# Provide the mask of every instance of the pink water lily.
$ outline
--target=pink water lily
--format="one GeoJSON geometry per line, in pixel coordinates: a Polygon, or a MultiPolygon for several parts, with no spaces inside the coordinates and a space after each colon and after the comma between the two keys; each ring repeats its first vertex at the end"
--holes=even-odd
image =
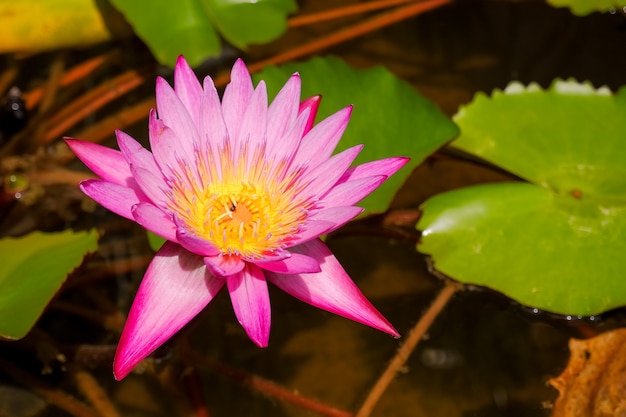
{"type": "Polygon", "coordinates": [[[366,299],[319,237],[341,226],[361,213],[362,209],[354,206],[406,163],[406,158],[390,158],[350,167],[363,146],[356,146],[336,154],[332,154],[348,123],[352,108],[348,106],[313,126],[320,98],[315,96],[300,103],[300,77],[294,73],[269,106],[264,81],[254,87],[245,64],[239,59],[233,66],[230,83],[226,88],[221,101],[211,78],[206,76],[202,86],[182,56],[174,69],[174,89],[162,77],[156,80],[156,98],[158,113],[153,110],[149,118],[150,151],[122,131],[116,132],[119,151],[84,141],[66,139],[70,148],[100,179],[84,180],[80,186],[84,192],[106,208],[137,223],[167,240],[148,267],[130,311],[114,360],[114,376],[120,379],[198,314],[226,286],[236,317],[252,341],[262,347],[267,346],[270,332],[270,303],[267,281],[304,302],[396,336],[398,332],[366,299]]]}

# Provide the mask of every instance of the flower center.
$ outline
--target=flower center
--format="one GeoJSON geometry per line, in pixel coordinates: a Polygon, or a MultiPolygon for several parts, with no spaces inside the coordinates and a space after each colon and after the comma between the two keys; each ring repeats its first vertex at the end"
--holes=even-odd
{"type": "Polygon", "coordinates": [[[240,164],[233,164],[222,158],[220,175],[208,175],[209,170],[204,168],[207,164],[199,163],[195,172],[187,168],[183,169],[184,174],[172,181],[171,196],[169,207],[183,222],[186,228],[196,235],[213,243],[222,254],[239,256],[247,260],[252,260],[273,254],[278,250],[289,246],[289,242],[295,238],[306,218],[310,203],[298,202],[295,197],[298,189],[298,172],[287,175],[275,166],[268,166],[261,162],[256,166],[251,168],[247,163],[247,158],[240,158],[240,164]],[[247,167],[245,173],[235,167],[247,167]]]}

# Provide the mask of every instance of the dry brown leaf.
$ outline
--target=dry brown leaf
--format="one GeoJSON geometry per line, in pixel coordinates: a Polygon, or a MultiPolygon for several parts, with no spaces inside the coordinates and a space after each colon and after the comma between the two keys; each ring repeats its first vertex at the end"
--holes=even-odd
{"type": "Polygon", "coordinates": [[[617,329],[586,340],[571,339],[569,343],[571,355],[568,365],[561,375],[550,380],[550,384],[558,390],[560,394],[554,406],[552,417],[626,417],[626,329],[617,329]]]}

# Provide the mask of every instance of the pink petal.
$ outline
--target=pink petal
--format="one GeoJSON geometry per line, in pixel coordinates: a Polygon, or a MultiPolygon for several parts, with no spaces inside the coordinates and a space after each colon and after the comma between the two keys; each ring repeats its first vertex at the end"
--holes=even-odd
{"type": "Polygon", "coordinates": [[[369,162],[353,167],[349,168],[338,182],[340,184],[348,181],[360,179],[367,177],[378,176],[382,175],[388,177],[392,175],[400,169],[407,163],[410,161],[410,158],[402,157],[393,157],[369,162]]]}
{"type": "Polygon", "coordinates": [[[200,256],[213,257],[220,253],[218,248],[210,242],[194,234],[182,225],[178,225],[176,233],[177,241],[189,251],[200,256]]]}
{"type": "Polygon", "coordinates": [[[331,157],[315,168],[305,173],[302,179],[304,182],[311,181],[297,196],[306,199],[318,198],[325,194],[336,184],[338,180],[349,167],[362,149],[364,145],[357,145],[331,157]]]}
{"type": "Polygon", "coordinates": [[[128,162],[129,165],[133,165],[155,173],[160,171],[154,159],[153,154],[142,146],[142,145],[129,135],[117,129],[116,134],[118,145],[122,153],[128,162]]]}
{"type": "Polygon", "coordinates": [[[308,119],[305,128],[304,132],[305,134],[309,132],[313,126],[319,107],[321,100],[321,96],[317,95],[319,96],[315,96],[305,99],[300,105],[299,110],[299,114],[303,114],[305,110],[309,110],[308,119]]]}
{"type": "Polygon", "coordinates": [[[114,375],[117,380],[124,378],[134,367],[196,316],[216,295],[224,284],[224,280],[212,276],[206,271],[202,258],[190,253],[177,244],[167,241],[158,252],[148,268],[133,303],[116,352],[114,362],[114,375]]]}
{"type": "Polygon", "coordinates": [[[263,269],[274,272],[287,274],[304,273],[311,273],[320,272],[321,268],[318,262],[312,257],[297,253],[292,253],[290,257],[281,260],[269,262],[255,262],[255,264],[263,269]]]}
{"type": "Polygon", "coordinates": [[[248,106],[244,114],[240,115],[239,126],[239,132],[237,136],[231,134],[230,138],[232,146],[237,153],[240,148],[248,148],[250,152],[261,147],[266,140],[271,139],[266,137],[267,123],[267,114],[268,110],[267,103],[267,93],[265,84],[262,80],[253,93],[248,106]]]}
{"type": "Polygon", "coordinates": [[[194,153],[194,144],[198,144],[199,136],[197,128],[194,124],[191,116],[183,104],[169,84],[162,78],[158,76],[156,84],[156,98],[158,114],[159,119],[163,120],[165,126],[173,130],[175,134],[174,137],[178,139],[175,145],[178,150],[179,155],[185,158],[185,161],[193,161],[194,153]]]}
{"type": "Polygon", "coordinates": [[[234,311],[238,320],[252,341],[260,347],[266,347],[268,344],[271,322],[271,312],[268,287],[262,270],[258,267],[252,264],[247,264],[246,268],[238,274],[228,277],[226,281],[234,311]]]}
{"type": "MultiPolygon", "coordinates": [[[[356,217],[364,211],[363,208],[352,206],[346,206],[344,207],[333,207],[320,210],[307,219],[307,222],[316,222],[320,221],[331,222],[335,225],[323,233],[327,234],[337,229],[356,217]]],[[[305,241],[297,239],[293,241],[295,245],[303,243],[305,241]]]]}
{"type": "MultiPolygon", "coordinates": [[[[274,167],[280,166],[288,169],[291,163],[298,150],[308,122],[309,111],[308,109],[299,115],[289,130],[281,137],[268,141],[268,148],[266,154],[267,159],[274,162],[274,167]],[[280,163],[284,163],[284,165],[280,165],[280,163]]],[[[284,175],[286,172],[276,172],[275,175],[284,175]]]]}
{"type": "Polygon", "coordinates": [[[254,90],[251,78],[246,66],[241,59],[237,59],[231,71],[231,81],[225,88],[222,101],[223,116],[231,139],[239,137],[239,132],[241,125],[241,119],[248,106],[254,90]]]}
{"type": "Polygon", "coordinates": [[[311,240],[319,237],[325,234],[335,226],[335,223],[331,221],[316,220],[305,223],[301,226],[301,229],[293,239],[293,245],[298,245],[302,243],[307,242],[311,240]]]}
{"type": "Polygon", "coordinates": [[[218,149],[223,146],[228,138],[228,131],[225,122],[221,103],[215,86],[211,77],[205,77],[203,85],[204,94],[201,103],[201,112],[203,116],[200,123],[200,132],[203,145],[200,150],[212,149],[218,149]]]}
{"type": "MultiPolygon", "coordinates": [[[[268,114],[268,125],[267,130],[268,146],[284,146],[275,142],[275,140],[281,137],[290,130],[298,115],[299,111],[300,92],[301,86],[301,80],[299,74],[294,74],[289,79],[276,96],[269,107],[268,114]]],[[[306,110],[310,114],[310,108],[306,110]]]]}
{"type": "Polygon", "coordinates": [[[177,242],[176,227],[170,215],[165,212],[151,203],[139,203],[132,208],[132,214],[136,222],[146,229],[172,242],[177,242]]]}
{"type": "Polygon", "coordinates": [[[323,120],[312,128],[303,139],[298,153],[293,163],[296,167],[301,165],[305,165],[315,167],[321,162],[327,160],[334,151],[346,128],[350,118],[352,107],[350,106],[337,112],[323,120]]]}
{"type": "Polygon", "coordinates": [[[223,255],[221,254],[217,256],[208,256],[204,257],[204,261],[205,265],[213,275],[224,277],[228,277],[232,275],[240,273],[245,268],[245,262],[238,256],[223,255]]]}
{"type": "Polygon", "coordinates": [[[180,140],[172,129],[164,125],[163,121],[156,118],[156,112],[152,111],[149,117],[149,132],[150,144],[154,158],[159,168],[167,178],[174,179],[176,171],[180,170],[181,161],[186,161],[180,154],[182,148],[179,145],[180,140]]]}
{"type": "Polygon", "coordinates": [[[101,180],[91,179],[80,182],[80,187],[82,191],[98,203],[104,207],[123,217],[133,220],[132,207],[146,200],[144,196],[139,196],[137,192],[132,188],[101,180]]]}
{"type": "Polygon", "coordinates": [[[357,179],[335,185],[326,195],[321,198],[323,207],[344,206],[348,206],[356,204],[373,191],[389,177],[381,175],[380,176],[376,176],[357,179]]]}
{"type": "Polygon", "coordinates": [[[163,189],[166,183],[159,170],[155,175],[154,171],[150,171],[141,167],[137,167],[131,164],[131,171],[135,179],[141,188],[141,189],[155,205],[165,209],[169,200],[169,198],[163,189]]]}
{"type": "Polygon", "coordinates": [[[183,56],[179,56],[177,60],[174,72],[174,91],[181,101],[190,115],[195,125],[198,126],[201,118],[200,109],[200,103],[202,99],[202,88],[197,77],[183,56]]]}
{"type": "Polygon", "coordinates": [[[268,280],[289,294],[311,305],[369,326],[399,338],[398,332],[393,327],[372,305],[365,297],[350,278],[326,245],[319,240],[314,240],[302,245],[290,249],[315,258],[320,264],[322,269],[321,273],[288,275],[267,272],[266,276],[268,280]]]}
{"type": "Polygon", "coordinates": [[[103,180],[120,185],[128,185],[128,180],[132,175],[128,164],[121,152],[116,150],[93,143],[69,138],[65,138],[65,141],[75,155],[92,171],[103,180]]]}

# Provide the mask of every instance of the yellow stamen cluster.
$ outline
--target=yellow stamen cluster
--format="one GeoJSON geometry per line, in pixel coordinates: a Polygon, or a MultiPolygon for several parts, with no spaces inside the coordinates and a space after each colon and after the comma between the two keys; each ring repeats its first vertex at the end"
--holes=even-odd
{"type": "Polygon", "coordinates": [[[250,160],[247,152],[243,151],[238,158],[232,158],[229,151],[220,152],[221,157],[218,165],[209,163],[206,158],[197,155],[197,165],[193,168],[183,167],[172,183],[170,208],[192,233],[211,242],[225,255],[233,255],[248,259],[255,259],[272,254],[275,250],[285,247],[297,233],[301,225],[305,221],[310,204],[294,199],[302,185],[297,183],[299,172],[295,171],[286,176],[286,164],[264,163],[261,151],[255,152],[250,160]]]}

